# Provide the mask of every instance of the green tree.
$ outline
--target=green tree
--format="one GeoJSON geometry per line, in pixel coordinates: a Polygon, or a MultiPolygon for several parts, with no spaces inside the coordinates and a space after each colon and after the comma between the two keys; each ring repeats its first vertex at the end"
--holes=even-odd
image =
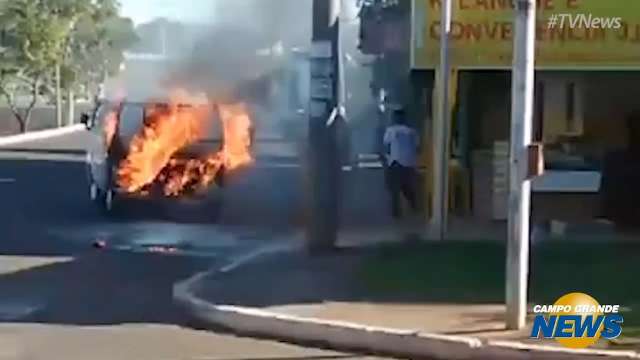
{"type": "Polygon", "coordinates": [[[104,81],[107,75],[117,72],[123,60],[123,53],[137,41],[134,25],[130,19],[119,16],[119,4],[113,0],[106,0],[86,2],[86,0],[74,0],[82,4],[74,9],[72,13],[81,15],[74,20],[73,27],[65,47],[65,57],[63,63],[63,86],[71,91],[79,84],[96,85],[104,81]]]}
{"type": "Polygon", "coordinates": [[[119,4],[114,0],[86,1],[88,0],[63,0],[77,2],[66,14],[73,19],[71,32],[65,45],[65,55],[61,65],[61,87],[66,90],[67,118],[69,122],[73,122],[74,117],[75,93],[80,90],[86,95],[91,96],[97,93],[99,84],[104,83],[108,76],[118,72],[123,59],[125,50],[137,41],[133,23],[130,19],[119,17],[119,4]]]}
{"type": "Polygon", "coordinates": [[[68,18],[56,12],[50,0],[11,0],[0,4],[0,20],[2,36],[2,56],[0,60],[0,93],[6,100],[19,126],[21,132],[26,131],[34,108],[41,92],[41,87],[48,73],[51,69],[62,57],[64,53],[64,44],[70,30],[68,18]]]}
{"type": "Polygon", "coordinates": [[[27,130],[31,114],[38,101],[38,96],[46,93],[55,94],[55,70],[59,65],[61,69],[62,84],[69,92],[69,101],[78,84],[97,84],[103,81],[108,74],[116,72],[123,60],[123,52],[137,40],[132,20],[119,17],[119,3],[115,0],[0,0],[0,95],[6,99],[19,125],[21,132],[27,130]]]}

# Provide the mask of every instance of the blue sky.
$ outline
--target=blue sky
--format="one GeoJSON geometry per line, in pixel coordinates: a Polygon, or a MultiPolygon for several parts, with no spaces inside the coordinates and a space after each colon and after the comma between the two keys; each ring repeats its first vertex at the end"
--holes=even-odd
{"type": "Polygon", "coordinates": [[[122,14],[133,19],[136,24],[147,22],[157,17],[163,17],[185,21],[204,22],[210,22],[213,14],[213,0],[120,0],[122,7],[122,14]]]}

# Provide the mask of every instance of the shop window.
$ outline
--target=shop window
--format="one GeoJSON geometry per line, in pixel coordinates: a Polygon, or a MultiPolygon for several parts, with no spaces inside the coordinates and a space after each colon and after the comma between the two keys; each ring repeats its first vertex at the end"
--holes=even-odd
{"type": "Polygon", "coordinates": [[[538,93],[536,103],[537,121],[541,123],[542,131],[542,140],[546,143],[555,143],[559,137],[578,137],[583,135],[583,88],[578,81],[571,80],[549,79],[540,83],[536,89],[538,93]]]}
{"type": "Polygon", "coordinates": [[[590,155],[589,147],[584,136],[584,85],[579,79],[561,78],[552,75],[540,81],[536,86],[535,118],[534,123],[534,139],[545,143],[545,161],[547,169],[556,170],[582,170],[594,168],[590,155]]]}

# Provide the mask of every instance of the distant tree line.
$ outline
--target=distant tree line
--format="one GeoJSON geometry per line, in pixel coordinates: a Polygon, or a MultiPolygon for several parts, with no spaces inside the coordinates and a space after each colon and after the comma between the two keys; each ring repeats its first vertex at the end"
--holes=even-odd
{"type": "Polygon", "coordinates": [[[0,96],[11,110],[22,132],[27,130],[32,111],[40,98],[56,98],[62,89],[68,102],[72,101],[74,92],[89,96],[97,91],[98,87],[108,76],[117,72],[122,64],[124,50],[136,43],[138,38],[132,21],[119,15],[120,10],[118,0],[0,0],[0,96]]]}

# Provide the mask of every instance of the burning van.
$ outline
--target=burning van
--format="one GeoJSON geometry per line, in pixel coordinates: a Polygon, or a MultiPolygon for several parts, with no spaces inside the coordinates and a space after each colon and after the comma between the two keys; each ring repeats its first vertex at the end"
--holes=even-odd
{"type": "Polygon", "coordinates": [[[102,102],[92,115],[83,115],[83,121],[94,136],[92,145],[87,154],[89,193],[92,200],[107,212],[112,212],[120,201],[127,198],[150,199],[206,198],[212,187],[223,187],[225,174],[254,162],[251,152],[253,137],[253,128],[249,106],[243,103],[228,104],[216,103],[202,95],[193,95],[178,89],[166,98],[134,101],[125,97],[119,100],[102,102]]]}

